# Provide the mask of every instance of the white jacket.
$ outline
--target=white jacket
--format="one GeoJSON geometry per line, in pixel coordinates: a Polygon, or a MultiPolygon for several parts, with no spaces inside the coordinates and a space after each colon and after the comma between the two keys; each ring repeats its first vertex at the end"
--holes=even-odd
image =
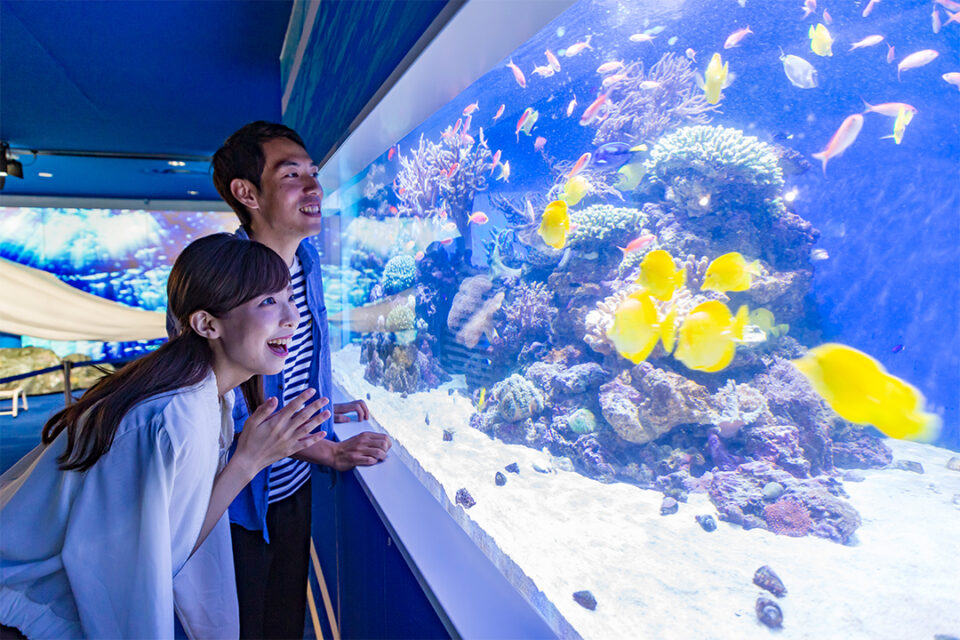
{"type": "Polygon", "coordinates": [[[148,398],[129,411],[120,424],[110,450],[85,472],[60,471],[56,459],[65,449],[65,430],[48,446],[39,446],[0,477],[0,623],[17,627],[30,638],[174,638],[174,610],[190,638],[236,638],[240,634],[229,525],[225,514],[193,557],[189,556],[201,529],[216,474],[223,464],[233,436],[231,393],[220,399],[212,371],[201,384],[148,398]]]}

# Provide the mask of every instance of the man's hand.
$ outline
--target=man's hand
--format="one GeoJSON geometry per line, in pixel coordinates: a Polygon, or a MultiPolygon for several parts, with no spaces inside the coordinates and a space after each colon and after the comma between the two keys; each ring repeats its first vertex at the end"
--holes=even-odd
{"type": "Polygon", "coordinates": [[[333,463],[329,465],[338,471],[344,472],[352,469],[357,466],[371,466],[385,459],[391,444],[390,439],[384,434],[372,432],[364,432],[334,445],[333,463]]]}
{"type": "Polygon", "coordinates": [[[349,402],[334,404],[334,423],[342,423],[351,421],[349,413],[356,413],[359,421],[364,421],[370,419],[370,414],[368,408],[363,400],[354,400],[349,402]]]}

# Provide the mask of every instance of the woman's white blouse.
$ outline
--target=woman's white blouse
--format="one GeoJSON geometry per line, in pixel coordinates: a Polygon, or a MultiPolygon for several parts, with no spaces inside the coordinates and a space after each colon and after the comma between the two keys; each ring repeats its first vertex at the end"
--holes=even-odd
{"type": "Polygon", "coordinates": [[[39,446],[0,477],[0,623],[17,627],[31,638],[173,638],[175,609],[190,638],[237,638],[238,614],[228,518],[225,514],[192,558],[191,553],[203,524],[214,480],[232,440],[232,393],[220,399],[212,372],[201,384],[149,398],[129,411],[121,423],[109,451],[86,472],[60,471],[56,459],[65,449],[65,430],[49,446],[39,446]]]}

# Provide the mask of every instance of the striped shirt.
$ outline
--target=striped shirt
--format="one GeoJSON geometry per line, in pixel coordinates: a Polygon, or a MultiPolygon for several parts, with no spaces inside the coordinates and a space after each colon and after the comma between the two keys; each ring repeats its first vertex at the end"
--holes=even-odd
{"type": "MultiPolygon", "coordinates": [[[[313,359],[314,348],[312,342],[312,318],[307,304],[306,285],[302,266],[295,256],[291,271],[291,286],[293,291],[294,301],[299,313],[299,322],[292,339],[288,344],[288,355],[285,361],[283,372],[283,405],[287,404],[308,387],[310,369],[313,359]]],[[[270,467],[268,504],[276,502],[290,496],[310,478],[311,469],[310,463],[290,458],[285,458],[276,462],[270,467]]]]}

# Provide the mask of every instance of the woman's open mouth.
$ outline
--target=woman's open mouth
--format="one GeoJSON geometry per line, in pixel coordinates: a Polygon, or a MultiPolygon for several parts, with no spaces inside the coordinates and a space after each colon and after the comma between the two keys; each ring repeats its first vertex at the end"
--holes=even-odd
{"type": "Polygon", "coordinates": [[[289,337],[285,337],[283,338],[279,338],[267,341],[268,348],[276,355],[285,358],[289,352],[288,347],[289,337]]]}

